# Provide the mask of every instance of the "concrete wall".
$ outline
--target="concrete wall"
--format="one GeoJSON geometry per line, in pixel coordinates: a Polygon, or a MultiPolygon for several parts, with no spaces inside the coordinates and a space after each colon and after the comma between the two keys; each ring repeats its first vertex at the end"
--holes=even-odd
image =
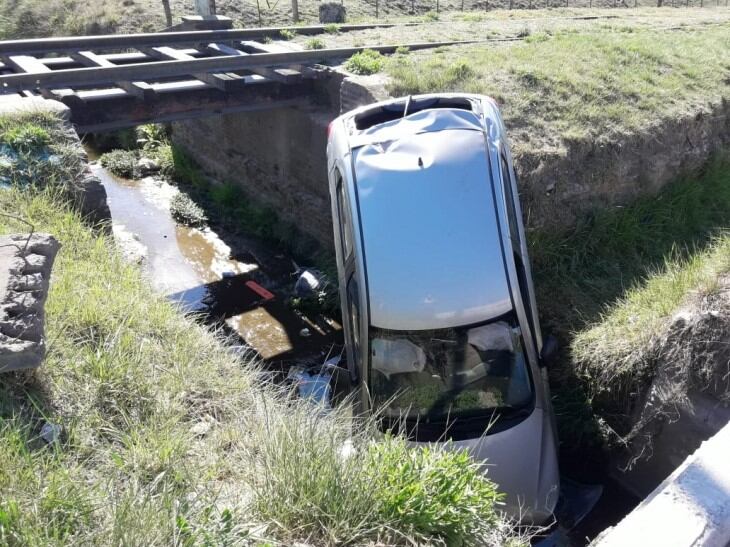
{"type": "Polygon", "coordinates": [[[252,200],[261,205],[273,207],[282,218],[293,223],[303,232],[313,237],[326,248],[333,249],[332,234],[326,163],[327,125],[342,109],[348,110],[386,97],[383,85],[374,77],[353,77],[345,79],[339,73],[331,73],[327,78],[318,82],[319,93],[309,108],[287,108],[271,111],[222,115],[173,123],[173,141],[187,151],[211,177],[218,181],[237,183],[252,200]]]}
{"type": "Polygon", "coordinates": [[[730,424],[728,424],[711,439],[707,441],[646,498],[638,507],[617,525],[603,533],[591,546],[595,547],[644,547],[651,546],[674,547],[725,547],[730,544],[730,424]]]}
{"type": "MultiPolygon", "coordinates": [[[[237,182],[255,201],[275,207],[282,217],[293,222],[328,247],[332,247],[325,159],[327,123],[340,112],[387,97],[383,76],[346,77],[332,71],[327,78],[317,81],[317,105],[307,109],[288,109],[270,112],[231,114],[173,124],[173,139],[187,150],[216,179],[237,182]]],[[[523,209],[529,228],[556,228],[569,226],[589,211],[628,203],[639,195],[654,193],[680,173],[701,168],[713,152],[730,144],[730,103],[723,101],[686,114],[684,118],[672,119],[614,141],[599,142],[585,141],[563,142],[547,148],[535,146],[529,135],[521,135],[518,130],[510,132],[523,209]]]]}

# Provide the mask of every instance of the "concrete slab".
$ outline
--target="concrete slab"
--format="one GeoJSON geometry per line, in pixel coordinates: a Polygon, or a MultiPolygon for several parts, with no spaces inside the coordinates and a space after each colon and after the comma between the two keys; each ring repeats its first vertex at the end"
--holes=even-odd
{"type": "Polygon", "coordinates": [[[47,296],[52,266],[60,245],[50,234],[13,234],[0,237],[0,373],[10,371],[37,367],[41,364],[44,354],[44,304],[47,296]]]}
{"type": "Polygon", "coordinates": [[[706,442],[662,483],[650,496],[616,526],[606,531],[593,543],[591,547],[700,547],[725,547],[730,544],[730,434],[729,423],[712,438],[706,442]]]}

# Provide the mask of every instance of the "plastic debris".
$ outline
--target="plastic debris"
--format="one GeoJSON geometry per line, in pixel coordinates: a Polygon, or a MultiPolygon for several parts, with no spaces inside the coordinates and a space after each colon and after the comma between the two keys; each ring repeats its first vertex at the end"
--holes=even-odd
{"type": "Polygon", "coordinates": [[[305,327],[301,329],[299,334],[303,337],[307,337],[311,336],[311,332],[310,329],[305,327]]]}
{"type": "Polygon", "coordinates": [[[326,409],[331,408],[331,375],[322,373],[318,374],[311,374],[300,367],[292,367],[288,373],[287,378],[293,381],[297,388],[298,395],[302,398],[310,400],[314,404],[320,405],[326,409]]]}
{"type": "Polygon", "coordinates": [[[300,274],[295,285],[295,294],[300,297],[304,297],[309,295],[318,290],[322,284],[322,279],[321,281],[322,274],[315,270],[303,269],[300,274]]]}

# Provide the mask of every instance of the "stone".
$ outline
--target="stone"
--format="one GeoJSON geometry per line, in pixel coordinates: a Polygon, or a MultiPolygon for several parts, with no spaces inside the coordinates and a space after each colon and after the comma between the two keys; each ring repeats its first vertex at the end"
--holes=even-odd
{"type": "Polygon", "coordinates": [[[15,234],[0,237],[0,372],[39,367],[44,355],[44,304],[47,294],[52,265],[60,245],[50,234],[15,234]]]}
{"type": "Polygon", "coordinates": [[[143,157],[138,160],[137,166],[142,176],[146,176],[159,171],[160,167],[158,163],[154,159],[143,157]]]}
{"type": "Polygon", "coordinates": [[[56,443],[59,441],[62,429],[60,425],[55,424],[47,422],[41,428],[40,436],[46,443],[51,444],[56,443]]]}
{"type": "Polygon", "coordinates": [[[321,24],[336,23],[346,23],[346,10],[345,6],[337,2],[324,2],[319,5],[319,20],[321,24]]]}

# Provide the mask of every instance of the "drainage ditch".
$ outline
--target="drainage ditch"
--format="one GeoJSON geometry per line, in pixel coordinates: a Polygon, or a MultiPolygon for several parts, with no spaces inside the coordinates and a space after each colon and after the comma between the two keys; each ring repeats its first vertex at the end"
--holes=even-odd
{"type": "MultiPolygon", "coordinates": [[[[320,315],[304,314],[292,308],[291,301],[299,268],[292,258],[266,245],[255,237],[220,235],[210,228],[192,228],[177,224],[170,213],[170,201],[179,192],[175,186],[157,176],[131,180],[117,177],[94,161],[90,168],[106,189],[114,237],[127,260],[138,263],[156,290],[180,305],[186,311],[196,313],[206,323],[225,332],[236,345],[260,358],[269,370],[284,374],[294,366],[315,366],[321,364],[330,356],[342,352],[342,332],[337,320],[320,315]]],[[[588,465],[592,472],[586,473],[586,461],[582,462],[578,474],[572,472],[571,458],[565,458],[562,474],[582,481],[602,484],[602,494],[592,511],[575,526],[566,523],[539,545],[583,547],[606,528],[615,524],[633,509],[640,500],[626,491],[602,472],[600,464],[588,465]]],[[[97,159],[96,151],[86,148],[90,158],[97,159]]],[[[575,507],[573,512],[581,512],[582,507],[575,507]]],[[[579,495],[573,502],[581,504],[579,495]]]]}

